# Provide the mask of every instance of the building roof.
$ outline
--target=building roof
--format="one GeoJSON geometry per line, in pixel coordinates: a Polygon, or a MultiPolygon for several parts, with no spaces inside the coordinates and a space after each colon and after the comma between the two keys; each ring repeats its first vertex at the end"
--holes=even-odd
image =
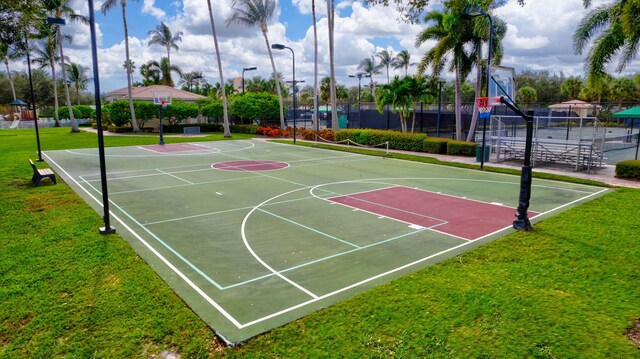
{"type": "MultiPolygon", "coordinates": [[[[164,85],[150,85],[152,86],[140,87],[132,87],[132,96],[134,100],[153,101],[154,94],[162,93],[167,94],[174,100],[180,100],[192,102],[205,97],[201,95],[164,85]]],[[[128,88],[124,87],[107,93],[106,98],[108,102],[124,99],[128,99],[128,88]]]]}
{"type": "Polygon", "coordinates": [[[548,107],[552,109],[581,109],[585,108],[587,109],[600,108],[601,106],[583,101],[579,100],[573,100],[569,101],[566,101],[558,104],[554,104],[549,106],[548,107]]]}

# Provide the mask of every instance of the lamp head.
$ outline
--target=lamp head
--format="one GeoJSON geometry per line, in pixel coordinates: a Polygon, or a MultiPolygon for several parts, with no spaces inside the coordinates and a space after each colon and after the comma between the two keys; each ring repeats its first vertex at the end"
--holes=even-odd
{"type": "Polygon", "coordinates": [[[281,50],[285,49],[285,45],[281,44],[272,44],[271,47],[272,49],[281,50]]]}
{"type": "Polygon", "coordinates": [[[465,9],[465,14],[469,16],[474,17],[483,15],[487,14],[485,10],[480,8],[476,5],[470,5],[472,6],[467,6],[465,9]]]}
{"type": "Polygon", "coordinates": [[[257,70],[257,67],[253,66],[251,67],[247,67],[243,68],[243,71],[246,71],[257,70]]]}

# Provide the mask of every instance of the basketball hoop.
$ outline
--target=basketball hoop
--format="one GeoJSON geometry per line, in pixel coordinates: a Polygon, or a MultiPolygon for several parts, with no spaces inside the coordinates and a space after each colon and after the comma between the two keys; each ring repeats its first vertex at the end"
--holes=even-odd
{"type": "Polygon", "coordinates": [[[491,115],[492,105],[490,102],[488,97],[480,97],[475,99],[477,108],[478,108],[479,118],[483,119],[490,118],[491,115]]]}

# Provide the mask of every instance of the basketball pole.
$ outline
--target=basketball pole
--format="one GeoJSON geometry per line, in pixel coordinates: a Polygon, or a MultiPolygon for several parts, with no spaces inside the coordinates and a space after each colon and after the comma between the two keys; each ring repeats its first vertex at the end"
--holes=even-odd
{"type": "Polygon", "coordinates": [[[500,102],[504,104],[526,121],[526,138],[524,162],[522,167],[519,198],[516,213],[516,219],[513,223],[513,227],[518,230],[531,231],[532,227],[527,213],[530,203],[532,176],[531,156],[532,150],[533,123],[534,117],[534,112],[529,110],[527,114],[525,114],[516,106],[502,96],[500,98],[500,102]]]}
{"type": "Polygon", "coordinates": [[[167,105],[166,106],[166,101],[162,101],[161,104],[160,112],[159,127],[159,145],[164,145],[163,132],[163,115],[167,105]]]}

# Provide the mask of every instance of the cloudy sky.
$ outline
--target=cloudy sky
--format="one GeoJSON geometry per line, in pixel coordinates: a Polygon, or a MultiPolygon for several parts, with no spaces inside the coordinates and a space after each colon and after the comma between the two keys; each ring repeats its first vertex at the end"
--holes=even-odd
{"type": "MultiPolygon", "coordinates": [[[[571,39],[577,24],[586,13],[581,0],[528,0],[523,8],[514,0],[509,0],[506,6],[494,10],[492,14],[508,22],[508,32],[503,44],[505,52],[502,65],[516,68],[518,72],[524,69],[545,70],[570,76],[583,75],[583,56],[574,56],[571,39]]],[[[164,47],[147,45],[150,39],[148,32],[163,20],[173,32],[182,31],[184,35],[179,50],[171,52],[171,61],[184,71],[201,70],[210,83],[218,82],[218,71],[206,0],[129,0],[126,8],[131,58],[137,66],[167,55],[164,47]]],[[[338,0],[336,4],[335,55],[337,81],[348,86],[356,85],[358,80],[348,78],[348,74],[355,74],[360,61],[384,49],[392,51],[394,55],[403,50],[409,50],[414,63],[434,44],[428,43],[415,47],[416,34],[426,25],[411,25],[397,21],[399,14],[392,8],[380,6],[369,7],[360,2],[351,0],[338,0]]],[[[246,73],[248,77],[258,75],[268,78],[272,71],[264,39],[259,28],[235,24],[227,26],[226,21],[232,14],[232,0],[212,0],[225,79],[239,77],[243,67],[257,66],[259,70],[246,73]]],[[[270,23],[268,35],[270,43],[282,43],[294,49],[296,56],[296,79],[311,84],[313,80],[313,32],[311,12],[311,0],[281,0],[270,23]]],[[[122,65],[125,59],[124,33],[121,7],[118,5],[105,15],[96,13],[101,90],[105,92],[126,86],[126,77],[122,65]]],[[[65,54],[74,62],[91,67],[90,39],[88,26],[68,23],[62,31],[73,36],[72,44],[65,45],[65,54]]],[[[321,77],[328,75],[328,37],[326,23],[326,2],[317,0],[319,55],[319,72],[321,77]]],[[[287,51],[274,51],[277,70],[283,73],[287,81],[291,79],[291,53],[287,51]]],[[[79,13],[88,15],[87,0],[77,0],[71,4],[79,13]]],[[[637,60],[623,74],[635,73],[640,66],[637,60]]],[[[386,82],[386,75],[377,75],[375,81],[386,82]]],[[[103,0],[94,0],[96,9],[100,9],[103,0]]],[[[133,80],[142,80],[137,69],[133,80]]],[[[594,5],[608,1],[597,0],[594,5]]]]}

